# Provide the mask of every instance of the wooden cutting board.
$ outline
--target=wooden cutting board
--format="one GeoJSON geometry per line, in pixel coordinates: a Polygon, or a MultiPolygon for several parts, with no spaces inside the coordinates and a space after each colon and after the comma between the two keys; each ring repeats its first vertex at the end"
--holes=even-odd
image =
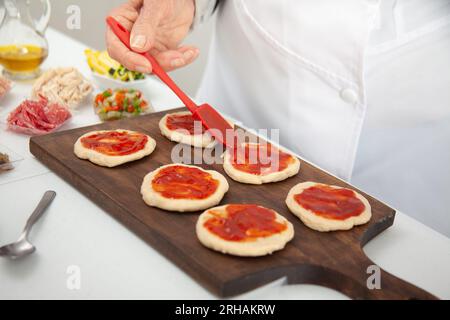
{"type": "MultiPolygon", "coordinates": [[[[195,227],[198,213],[171,213],[145,205],[140,194],[140,188],[144,175],[162,165],[171,163],[171,150],[175,145],[160,134],[158,123],[165,112],[101,124],[30,138],[30,150],[39,160],[64,179],[168,258],[206,288],[220,297],[226,297],[243,293],[280,278],[286,276],[288,283],[305,283],[321,285],[338,290],[351,298],[376,299],[434,299],[434,296],[386,272],[381,269],[381,289],[367,289],[368,267],[375,264],[363,253],[362,246],[375,236],[393,224],[396,210],[359,191],[369,199],[374,214],[368,224],[345,231],[322,233],[306,228],[286,207],[285,198],[291,187],[300,182],[313,181],[349,187],[344,182],[303,161],[298,175],[281,182],[256,186],[238,183],[229,178],[230,189],[221,203],[255,203],[274,209],[294,224],[295,237],[283,250],[268,256],[255,258],[236,257],[222,254],[203,247],[196,238],[195,227]],[[140,131],[153,137],[158,142],[154,153],[140,160],[113,168],[101,167],[77,158],[73,152],[73,145],[79,136],[93,130],[117,129],[118,128],[140,131]]],[[[200,165],[206,169],[214,169],[226,175],[221,165],[200,165]]]]}

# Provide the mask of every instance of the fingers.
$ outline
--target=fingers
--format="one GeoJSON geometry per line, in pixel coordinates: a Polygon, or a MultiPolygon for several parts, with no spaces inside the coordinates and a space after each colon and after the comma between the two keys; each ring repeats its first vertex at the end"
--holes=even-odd
{"type": "MultiPolygon", "coordinates": [[[[165,45],[155,45],[155,32],[161,19],[164,14],[163,2],[152,0],[129,0],[129,2],[117,8],[110,13],[114,18],[126,28],[131,31],[130,44],[133,50],[139,52],[143,52],[150,51],[164,70],[169,71],[174,70],[192,63],[199,56],[199,50],[192,46],[184,46],[174,49],[170,49],[165,45]]],[[[150,62],[138,53],[130,51],[117,37],[108,26],[106,34],[107,49],[110,56],[129,69],[144,73],[152,73],[152,68],[150,62]]]]}
{"type": "MultiPolygon", "coordinates": [[[[152,69],[149,61],[140,55],[129,50],[112,31],[108,26],[106,34],[107,51],[111,57],[129,69],[144,73],[150,73],[152,69]]],[[[112,16],[127,29],[131,28],[138,17],[139,14],[137,10],[139,0],[135,0],[125,4],[110,12],[111,17],[112,16]]]]}
{"type": "Polygon", "coordinates": [[[113,17],[125,27],[125,28],[130,29],[138,17],[139,13],[139,7],[135,7],[132,2],[128,2],[110,11],[108,15],[113,17]]]}
{"type": "Polygon", "coordinates": [[[121,42],[111,30],[108,30],[106,35],[107,49],[110,56],[115,60],[119,62],[123,65],[128,69],[144,73],[151,73],[152,69],[150,62],[145,58],[139,54],[131,51],[121,42]]]}
{"type": "Polygon", "coordinates": [[[163,13],[163,9],[161,5],[160,1],[144,0],[142,7],[139,12],[139,15],[134,24],[131,31],[130,43],[131,47],[134,51],[141,52],[145,52],[150,50],[153,45],[155,38],[155,32],[160,20],[163,13]]]}
{"type": "Polygon", "coordinates": [[[194,61],[199,55],[199,49],[192,46],[183,46],[173,50],[169,50],[158,52],[160,51],[152,50],[150,52],[155,58],[161,66],[165,71],[171,71],[188,65],[194,61]]]}

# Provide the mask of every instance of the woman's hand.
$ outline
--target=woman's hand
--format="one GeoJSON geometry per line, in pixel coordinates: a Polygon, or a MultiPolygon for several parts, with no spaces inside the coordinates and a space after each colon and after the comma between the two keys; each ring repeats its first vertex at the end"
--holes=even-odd
{"type": "MultiPolygon", "coordinates": [[[[110,12],[110,14],[126,28],[131,30],[131,34],[130,43],[133,50],[139,52],[144,52],[149,51],[166,71],[170,71],[189,64],[195,60],[199,53],[198,48],[191,46],[179,46],[181,42],[186,36],[193,21],[195,8],[194,0],[131,0],[110,12]]],[[[129,50],[115,35],[108,27],[106,35],[107,48],[109,55],[129,69],[145,73],[150,73],[152,69],[150,62],[142,56],[129,50]]]]}

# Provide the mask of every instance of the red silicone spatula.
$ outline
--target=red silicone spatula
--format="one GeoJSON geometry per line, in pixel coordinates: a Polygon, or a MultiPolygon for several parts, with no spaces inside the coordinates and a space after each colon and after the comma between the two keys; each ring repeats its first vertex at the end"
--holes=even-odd
{"type": "MultiPolygon", "coordinates": [[[[227,121],[212,107],[208,104],[204,104],[197,106],[174,82],[151,55],[148,53],[139,53],[148,59],[152,66],[153,72],[155,74],[172,90],[192,113],[194,118],[202,122],[202,125],[211,132],[215,139],[222,143],[229,148],[234,148],[234,143],[235,137],[233,129],[227,121]]],[[[106,22],[118,38],[131,50],[130,43],[130,32],[112,17],[107,17],[106,22]]]]}

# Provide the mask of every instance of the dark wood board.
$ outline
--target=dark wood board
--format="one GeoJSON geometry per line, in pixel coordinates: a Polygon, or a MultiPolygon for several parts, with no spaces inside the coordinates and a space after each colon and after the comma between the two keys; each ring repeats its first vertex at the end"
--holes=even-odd
{"type": "Polygon", "coordinates": [[[295,237],[283,250],[268,256],[253,258],[236,257],[219,253],[203,247],[196,237],[195,228],[198,213],[173,213],[147,206],[141,198],[140,188],[144,175],[162,165],[171,163],[171,150],[175,144],[162,136],[157,123],[166,112],[161,112],[135,118],[116,121],[30,138],[30,152],[43,163],[168,258],[206,288],[220,297],[227,297],[243,293],[287,275],[288,283],[305,283],[322,285],[339,291],[352,298],[363,299],[432,299],[436,297],[382,270],[381,271],[381,289],[368,290],[366,283],[368,278],[367,267],[375,264],[364,254],[362,247],[372,238],[393,224],[395,210],[360,191],[369,201],[372,207],[373,216],[368,224],[356,227],[349,231],[323,233],[312,230],[303,225],[300,220],[290,213],[285,204],[285,197],[292,186],[303,181],[313,181],[349,187],[344,182],[303,161],[298,175],[281,182],[256,186],[238,183],[227,177],[221,165],[200,165],[206,169],[218,170],[228,178],[230,189],[221,203],[255,203],[274,209],[294,224],[295,237]],[[78,137],[90,131],[118,128],[136,130],[150,135],[158,142],[154,153],[140,160],[113,168],[101,167],[77,158],[73,152],[73,146],[78,137]]]}

